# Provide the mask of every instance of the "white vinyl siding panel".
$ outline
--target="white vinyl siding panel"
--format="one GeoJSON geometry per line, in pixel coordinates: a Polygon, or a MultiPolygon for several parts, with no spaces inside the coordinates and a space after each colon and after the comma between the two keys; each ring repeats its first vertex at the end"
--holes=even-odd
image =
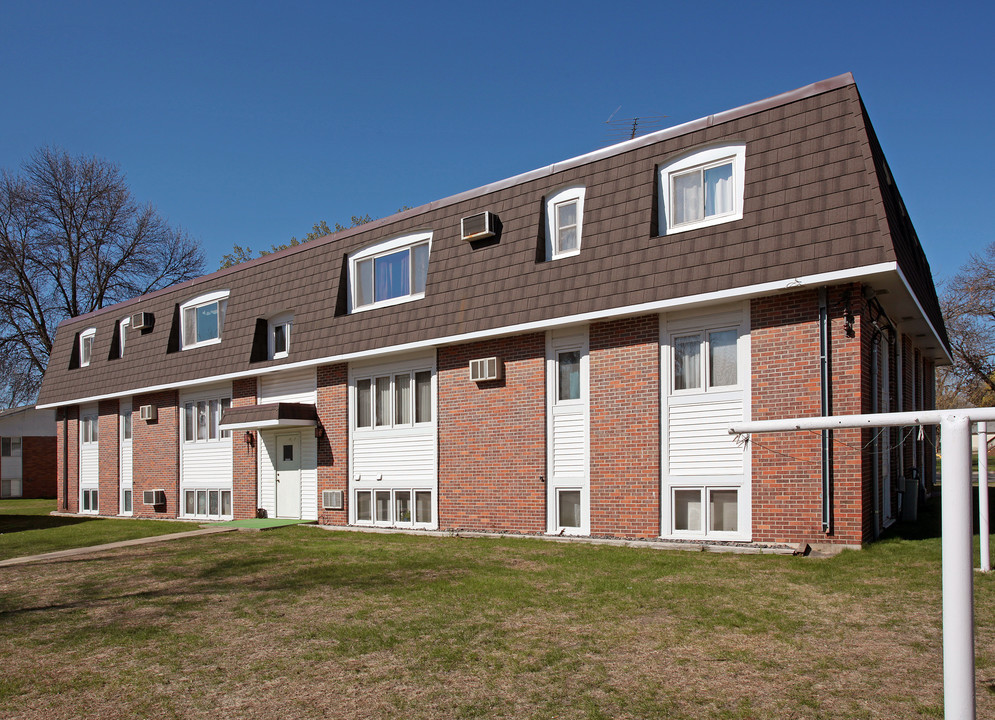
{"type": "Polygon", "coordinates": [[[79,481],[81,486],[96,487],[99,481],[99,431],[98,434],[98,442],[92,442],[86,443],[82,442],[82,431],[83,419],[88,416],[92,416],[99,424],[98,408],[95,406],[82,408],[80,414],[80,451],[79,455],[80,469],[79,481]]]}
{"type": "Polygon", "coordinates": [[[668,415],[669,442],[668,452],[670,476],[742,475],[744,471],[744,449],[728,431],[729,424],[743,421],[743,401],[739,400],[720,402],[699,402],[670,405],[668,415]]]}
{"type": "MultiPolygon", "coordinates": [[[[133,438],[125,439],[122,432],[119,429],[120,445],[120,481],[122,489],[130,489],[133,485],[133,438]]],[[[133,407],[131,400],[121,401],[120,410],[121,416],[132,413],[133,407]]]]}
{"type": "Polygon", "coordinates": [[[353,462],[351,474],[352,478],[361,477],[362,482],[382,478],[377,485],[434,488],[436,480],[436,432],[434,427],[427,429],[404,429],[365,433],[355,433],[353,443],[353,462]]]}
{"type": "Polygon", "coordinates": [[[297,370],[260,376],[258,404],[266,404],[282,402],[295,403],[316,404],[316,372],[314,368],[306,368],[297,370]]]}
{"type": "Polygon", "coordinates": [[[22,457],[16,457],[10,456],[0,459],[0,478],[5,479],[20,479],[22,475],[22,457]]]}

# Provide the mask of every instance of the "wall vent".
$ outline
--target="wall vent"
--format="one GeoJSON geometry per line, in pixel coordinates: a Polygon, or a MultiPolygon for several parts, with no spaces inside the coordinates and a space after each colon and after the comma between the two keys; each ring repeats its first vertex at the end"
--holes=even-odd
{"type": "Polygon", "coordinates": [[[470,360],[470,377],[471,381],[478,382],[502,379],[503,372],[503,364],[500,358],[494,357],[470,360]]]}
{"type": "Polygon", "coordinates": [[[151,313],[139,312],[132,315],[130,324],[133,329],[139,330],[151,328],[153,323],[153,316],[151,313]]]}
{"type": "Polygon", "coordinates": [[[462,239],[466,241],[473,241],[492,237],[496,234],[495,225],[496,216],[488,211],[486,211],[470,216],[461,219],[461,231],[462,239]]]}
{"type": "Polygon", "coordinates": [[[147,490],[143,492],[143,504],[150,506],[166,505],[166,499],[165,490],[147,490]]]}
{"type": "Polygon", "coordinates": [[[157,419],[157,408],[153,405],[142,405],[139,410],[140,420],[153,421],[157,419]]]}
{"type": "Polygon", "coordinates": [[[326,490],[322,492],[322,503],[323,509],[330,510],[339,510],[343,509],[343,491],[339,490],[326,490]]]}

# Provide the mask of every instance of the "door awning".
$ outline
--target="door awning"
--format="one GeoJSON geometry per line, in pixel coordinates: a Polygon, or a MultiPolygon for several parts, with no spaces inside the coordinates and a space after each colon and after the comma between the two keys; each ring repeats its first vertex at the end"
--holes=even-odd
{"type": "Polygon", "coordinates": [[[223,411],[220,424],[221,430],[254,430],[259,429],[313,427],[319,424],[315,405],[300,403],[272,403],[268,404],[228,408],[223,411]]]}

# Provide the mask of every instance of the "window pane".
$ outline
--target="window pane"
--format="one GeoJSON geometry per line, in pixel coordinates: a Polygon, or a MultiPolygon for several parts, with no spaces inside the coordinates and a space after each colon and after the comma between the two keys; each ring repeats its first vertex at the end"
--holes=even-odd
{"type": "Polygon", "coordinates": [[[411,379],[409,374],[395,375],[395,424],[409,424],[411,421],[411,390],[410,383],[411,379]]]}
{"type": "Polygon", "coordinates": [[[94,415],[91,419],[90,425],[91,429],[90,433],[91,437],[91,442],[98,442],[99,438],[99,417],[94,415]]]}
{"type": "Polygon", "coordinates": [[[132,437],[132,414],[129,410],[122,414],[122,438],[129,441],[132,437]]]}
{"type": "Polygon", "coordinates": [[[709,531],[736,531],[738,527],[738,490],[709,490],[709,531]]]}
{"type": "Polygon", "coordinates": [[[375,493],[376,497],[376,520],[379,522],[390,522],[390,491],[378,491],[375,493]]]}
{"type": "Polygon", "coordinates": [[[418,523],[432,523],[432,493],[427,491],[415,491],[416,516],[415,519],[418,523]]]}
{"type": "Polygon", "coordinates": [[[371,491],[358,491],[356,494],[356,517],[358,521],[369,521],[372,519],[371,512],[371,491]]]}
{"type": "Polygon", "coordinates": [[[579,490],[571,490],[558,492],[558,521],[560,527],[568,527],[579,528],[581,525],[581,494],[579,490]]]}
{"type": "Polygon", "coordinates": [[[83,490],[82,495],[82,510],[90,510],[90,498],[88,490],[83,490]]]}
{"type": "Polygon", "coordinates": [[[93,336],[87,336],[82,338],[81,347],[81,365],[89,365],[91,360],[93,336]]]}
{"type": "Polygon", "coordinates": [[[196,308],[196,342],[202,342],[218,338],[219,336],[219,310],[218,303],[214,302],[196,308]]]}
{"type": "Polygon", "coordinates": [[[124,490],[122,494],[122,512],[129,513],[133,511],[133,504],[132,500],[133,496],[132,490],[124,490]]]}
{"type": "Polygon", "coordinates": [[[197,515],[206,515],[207,511],[207,491],[197,491],[197,515]]]}
{"type": "MultiPolygon", "coordinates": [[[[231,407],[231,398],[221,398],[221,414],[223,418],[224,411],[231,407]]],[[[224,430],[220,432],[222,438],[228,438],[232,435],[230,430],[224,430]]]]}
{"type": "Polygon", "coordinates": [[[674,338],[674,386],[675,390],[695,389],[701,387],[700,372],[700,355],[701,335],[696,335],[674,338]]]}
{"type": "Polygon", "coordinates": [[[578,246],[577,229],[577,200],[556,205],[557,252],[564,252],[576,250],[578,246]]]}
{"type": "Polygon", "coordinates": [[[4,438],[0,438],[0,456],[5,457],[11,457],[11,438],[7,437],[2,437],[4,438]]]}
{"type": "Polygon", "coordinates": [[[91,495],[90,509],[95,512],[99,512],[98,494],[98,490],[95,489],[90,491],[91,495]]]}
{"type": "Polygon", "coordinates": [[[232,516],[232,495],[231,491],[221,491],[221,515],[226,516],[232,516]]]}
{"type": "Polygon", "coordinates": [[[219,514],[219,491],[215,490],[211,490],[209,493],[209,514],[215,516],[219,514]]]}
{"type": "Polygon", "coordinates": [[[192,491],[185,491],[185,514],[190,515],[195,514],[195,493],[192,491]]]}
{"type": "Polygon", "coordinates": [[[410,295],[409,251],[406,249],[402,251],[374,259],[375,289],[375,301],[381,301],[410,295]]]}
{"type": "Polygon", "coordinates": [[[375,422],[378,427],[391,425],[391,398],[390,377],[379,377],[375,379],[376,393],[376,405],[375,422]]]}
{"type": "Polygon", "coordinates": [[[20,457],[22,454],[22,441],[21,437],[13,437],[9,438],[10,444],[10,457],[20,457]]]}
{"type": "Polygon", "coordinates": [[[419,423],[432,421],[431,371],[422,371],[415,373],[416,399],[416,414],[415,421],[419,423]]]}
{"type": "Polygon", "coordinates": [[[218,426],[220,422],[220,404],[219,400],[211,400],[209,403],[209,439],[218,439],[218,426]]]}
{"type": "Polygon", "coordinates": [[[274,326],[273,330],[274,336],[274,354],[286,353],[287,349],[286,336],[287,325],[279,324],[274,326]]]}
{"type": "Polygon", "coordinates": [[[710,386],[735,385],[737,381],[736,350],[737,333],[734,329],[725,331],[713,332],[709,334],[709,353],[710,373],[709,382],[710,386]]]}
{"type": "Polygon", "coordinates": [[[373,289],[373,259],[359,261],[356,266],[357,268],[358,279],[356,285],[356,302],[357,306],[362,306],[370,304],[374,302],[373,289]]]}
{"type": "Polygon", "coordinates": [[[721,215],[733,212],[733,201],[732,162],[720,166],[704,169],[704,183],[705,195],[704,214],[706,218],[716,215],[721,215]]]}
{"type": "Polygon", "coordinates": [[[208,418],[207,401],[199,401],[197,404],[197,440],[207,440],[208,426],[208,418]]]}
{"type": "Polygon", "coordinates": [[[674,529],[678,531],[701,531],[702,527],[701,513],[702,509],[701,502],[701,490],[674,490],[674,529]]]}
{"type": "Polygon", "coordinates": [[[196,420],[193,403],[186,403],[184,407],[184,437],[185,441],[190,442],[194,441],[195,437],[196,420]]]}
{"type": "Polygon", "coordinates": [[[184,343],[190,345],[196,342],[196,321],[195,308],[188,308],[184,310],[183,325],[183,335],[184,343]]]}
{"type": "Polygon", "coordinates": [[[357,427],[372,427],[371,414],[371,380],[367,379],[357,381],[357,406],[356,411],[357,423],[357,427]]]}
{"type": "Polygon", "coordinates": [[[412,263],[412,293],[424,293],[426,284],[429,253],[429,244],[422,244],[415,247],[411,250],[413,256],[412,263]]]}
{"type": "Polygon", "coordinates": [[[401,491],[395,491],[395,512],[396,522],[401,523],[411,523],[411,491],[403,490],[401,491]]]}
{"type": "Polygon", "coordinates": [[[558,353],[557,357],[558,375],[558,400],[575,400],[580,399],[580,368],[581,354],[579,350],[558,353]]]}
{"type": "Polygon", "coordinates": [[[701,176],[701,170],[697,170],[673,177],[673,205],[672,212],[674,225],[690,222],[702,219],[701,176]]]}

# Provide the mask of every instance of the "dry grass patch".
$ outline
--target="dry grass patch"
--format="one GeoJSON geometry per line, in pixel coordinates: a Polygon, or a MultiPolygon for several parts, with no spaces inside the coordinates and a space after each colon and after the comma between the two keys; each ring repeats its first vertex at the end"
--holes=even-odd
{"type": "MultiPolygon", "coordinates": [[[[4,718],[268,718],[281,715],[322,718],[928,718],[942,716],[938,540],[895,540],[829,560],[705,554],[512,540],[437,538],[328,532],[300,527],[257,533],[215,535],[0,571],[0,714],[4,718]]],[[[979,717],[995,716],[995,696],[990,689],[995,627],[995,589],[989,577],[977,579],[979,717]]]]}

